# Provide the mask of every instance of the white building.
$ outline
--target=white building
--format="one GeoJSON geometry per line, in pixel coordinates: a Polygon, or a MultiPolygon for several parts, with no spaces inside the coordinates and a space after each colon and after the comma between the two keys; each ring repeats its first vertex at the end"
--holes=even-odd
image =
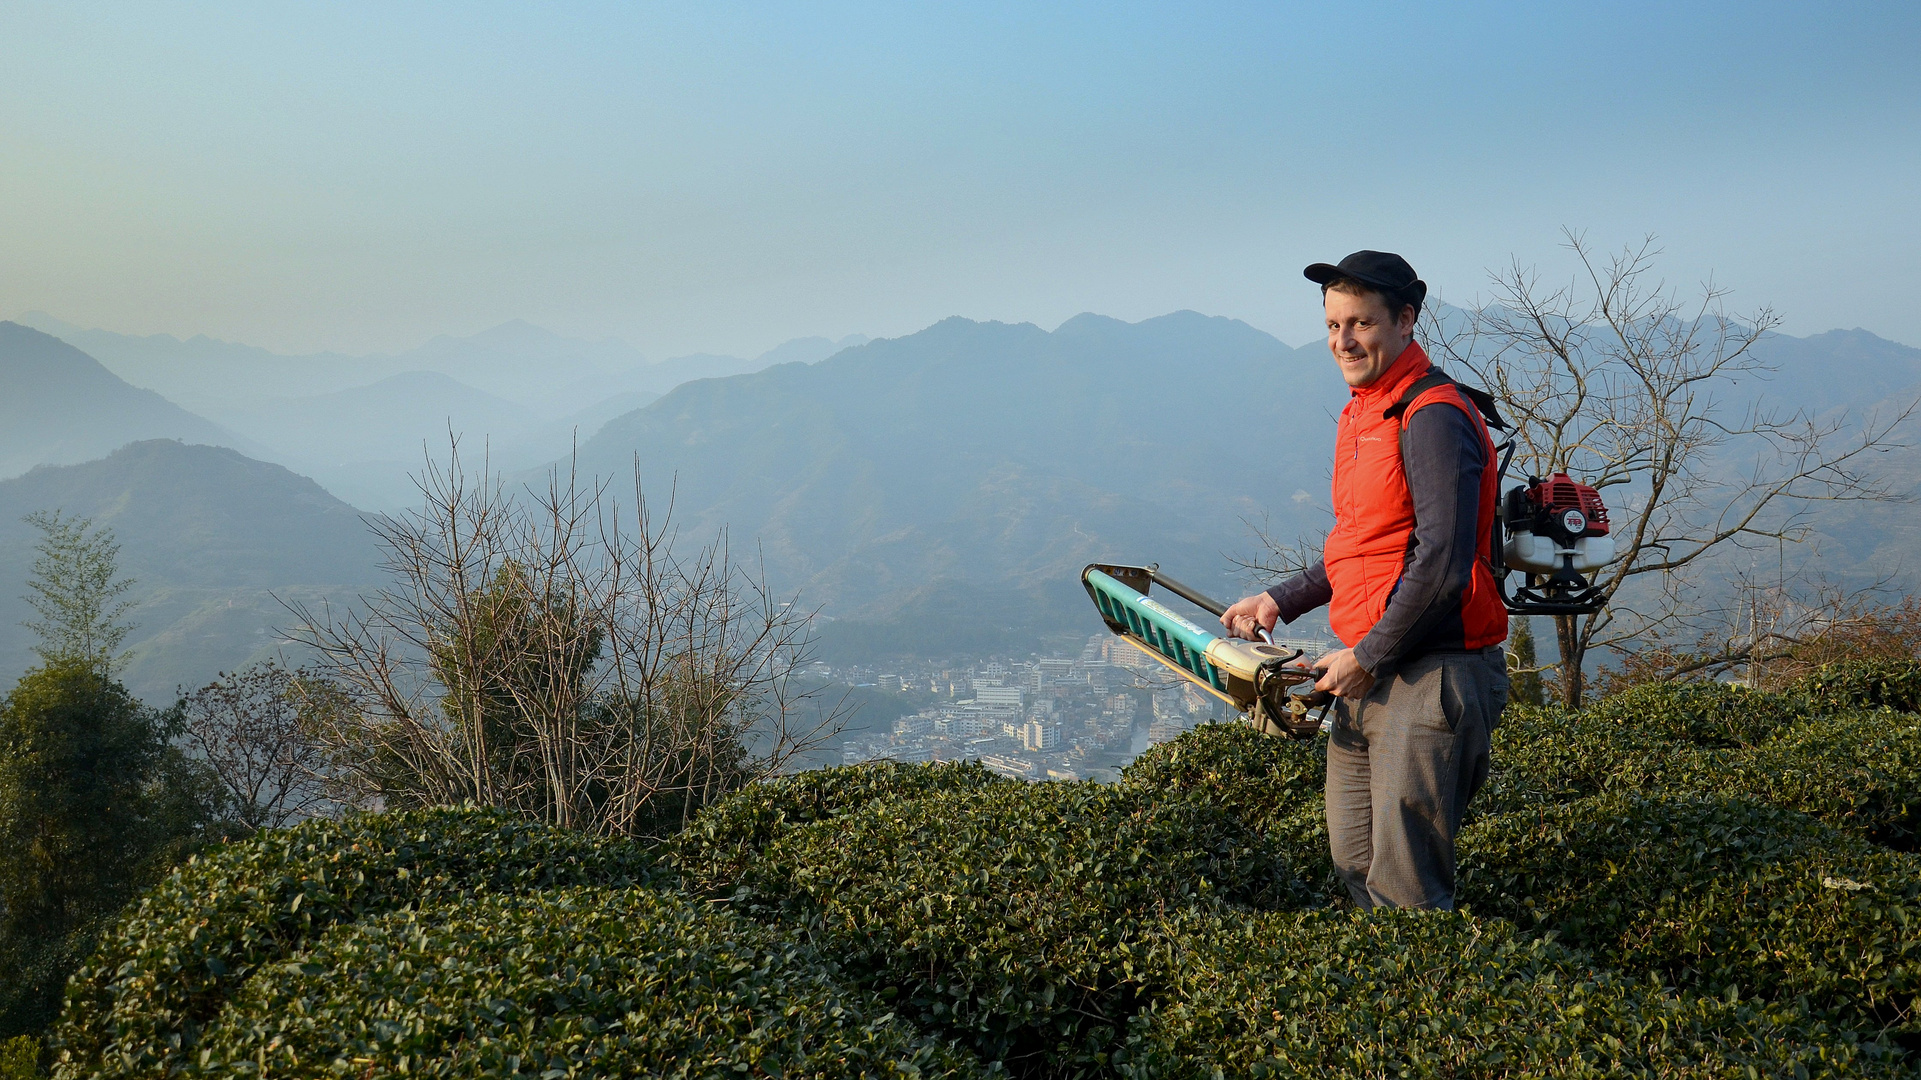
{"type": "Polygon", "coordinates": [[[1037,720],[1028,722],[1022,729],[1022,742],[1025,749],[1030,752],[1043,752],[1058,749],[1061,743],[1060,726],[1046,723],[1037,720]]]}

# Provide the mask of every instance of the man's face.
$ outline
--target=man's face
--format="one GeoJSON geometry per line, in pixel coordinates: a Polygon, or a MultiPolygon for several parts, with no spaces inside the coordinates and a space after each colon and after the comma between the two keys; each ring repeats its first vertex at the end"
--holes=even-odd
{"type": "Polygon", "coordinates": [[[1374,292],[1360,295],[1330,289],[1323,294],[1330,351],[1338,362],[1345,381],[1352,387],[1364,387],[1378,379],[1400,356],[1412,339],[1412,329],[1415,318],[1411,307],[1403,306],[1398,318],[1389,314],[1384,298],[1374,292]]]}

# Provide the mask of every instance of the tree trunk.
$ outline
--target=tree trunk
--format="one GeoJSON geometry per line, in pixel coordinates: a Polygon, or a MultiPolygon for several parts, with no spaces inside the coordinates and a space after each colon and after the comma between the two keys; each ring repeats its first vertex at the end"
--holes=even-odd
{"type": "Polygon", "coordinates": [[[1558,615],[1554,617],[1560,659],[1558,664],[1561,702],[1569,709],[1580,709],[1583,700],[1584,680],[1582,668],[1584,656],[1584,643],[1581,639],[1578,616],[1558,615]]]}

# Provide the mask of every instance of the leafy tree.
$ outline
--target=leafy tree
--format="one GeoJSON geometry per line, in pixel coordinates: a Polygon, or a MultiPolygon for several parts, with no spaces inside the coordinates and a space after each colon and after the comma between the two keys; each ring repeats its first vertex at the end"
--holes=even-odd
{"type": "Polygon", "coordinates": [[[1510,630],[1508,644],[1508,663],[1511,680],[1510,701],[1540,707],[1544,701],[1543,685],[1530,618],[1526,616],[1510,617],[1510,630]]]}
{"type": "Polygon", "coordinates": [[[35,512],[24,519],[42,533],[28,583],[29,594],[25,598],[39,618],[25,624],[42,638],[34,652],[49,664],[78,660],[108,671],[125,656],[119,650],[132,626],[122,620],[132,604],[123,598],[134,582],[118,575],[117,556],[120,548],[109,528],[95,528],[89,519],[66,517],[58,510],[35,512]]]}
{"type": "Polygon", "coordinates": [[[117,574],[117,546],[110,532],[53,511],[27,517],[43,533],[28,584],[43,665],[28,671],[0,704],[0,886],[0,1037],[37,1032],[54,1020],[67,976],[87,954],[101,925],[142,886],[218,826],[225,803],[212,772],[171,745],[184,720],[181,708],[160,712],[141,704],[111,675],[127,633],[125,594],[131,583],[117,574]]]}
{"type": "Polygon", "coordinates": [[[219,800],[204,768],[169,745],[178,723],[178,712],[160,713],[143,705],[94,663],[71,658],[28,671],[0,706],[0,850],[8,854],[0,864],[0,1037],[38,1031],[54,1019],[67,975],[87,953],[98,929],[135,891],[176,860],[216,822],[219,800]]]}

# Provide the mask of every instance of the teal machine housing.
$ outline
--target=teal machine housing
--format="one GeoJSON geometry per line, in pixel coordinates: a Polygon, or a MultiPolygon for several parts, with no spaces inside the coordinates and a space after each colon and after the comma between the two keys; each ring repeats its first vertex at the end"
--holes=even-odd
{"type": "Polygon", "coordinates": [[[1089,564],[1082,572],[1082,582],[1108,629],[1161,664],[1245,714],[1255,726],[1270,733],[1300,736],[1319,733],[1331,697],[1321,693],[1297,694],[1294,689],[1315,682],[1319,674],[1298,662],[1302,655],[1269,642],[1229,638],[1199,626],[1147,595],[1154,583],[1218,616],[1226,606],[1159,572],[1157,565],[1089,564]],[[1318,707],[1320,714],[1309,719],[1308,711],[1318,707]]]}

